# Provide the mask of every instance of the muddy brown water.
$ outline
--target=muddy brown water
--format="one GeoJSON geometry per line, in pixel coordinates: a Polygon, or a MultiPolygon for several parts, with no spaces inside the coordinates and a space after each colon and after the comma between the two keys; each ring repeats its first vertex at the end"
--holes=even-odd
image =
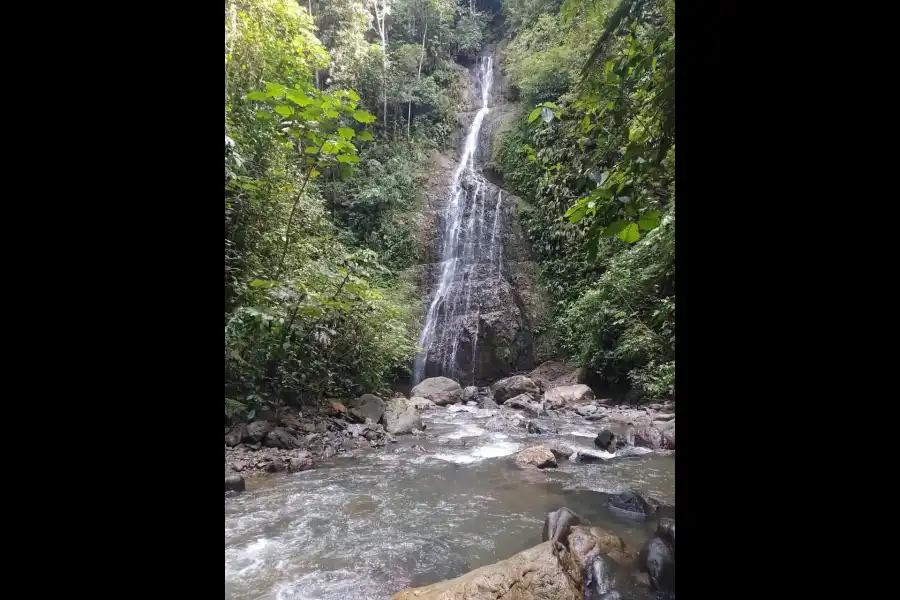
{"type": "MultiPolygon", "coordinates": [[[[400,443],[351,457],[337,457],[318,464],[315,470],[250,481],[246,493],[225,497],[225,600],[384,600],[405,587],[424,585],[456,576],[509,557],[539,542],[545,513],[565,505],[597,525],[619,534],[635,550],[651,535],[653,523],[635,522],[608,511],[606,495],[634,488],[674,503],[674,457],[649,454],[597,464],[576,465],[562,460],[559,468],[541,471],[519,469],[512,464],[511,455],[529,445],[555,439],[589,449],[600,425],[577,418],[553,420],[559,435],[528,435],[521,429],[487,430],[481,425],[498,411],[458,411],[456,407],[424,413],[428,431],[423,438],[402,437],[400,443]],[[410,448],[414,443],[425,447],[429,454],[410,448]]],[[[634,590],[622,590],[632,597],[634,590]]]]}

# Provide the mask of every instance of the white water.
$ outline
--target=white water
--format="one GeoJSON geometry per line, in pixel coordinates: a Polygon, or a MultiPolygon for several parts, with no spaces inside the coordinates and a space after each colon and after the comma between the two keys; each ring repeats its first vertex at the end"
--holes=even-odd
{"type": "Polygon", "coordinates": [[[476,293],[473,299],[473,289],[489,286],[501,274],[502,250],[498,245],[502,197],[502,193],[484,179],[476,165],[481,129],[486,117],[490,112],[491,90],[493,82],[493,57],[482,57],[473,75],[480,92],[481,104],[467,133],[458,165],[453,174],[444,211],[440,271],[435,292],[427,311],[424,325],[418,343],[423,350],[417,357],[413,383],[419,383],[424,377],[430,353],[441,374],[458,377],[460,338],[468,326],[471,345],[471,379],[475,378],[476,353],[480,326],[480,312],[476,293]],[[496,193],[496,201],[492,215],[485,209],[491,193],[496,193]],[[487,264],[487,273],[477,270],[478,264],[487,264]],[[486,218],[493,218],[489,224],[485,222],[486,218]],[[495,275],[493,264],[497,265],[495,275]],[[484,280],[485,273],[489,281],[484,280]]]}

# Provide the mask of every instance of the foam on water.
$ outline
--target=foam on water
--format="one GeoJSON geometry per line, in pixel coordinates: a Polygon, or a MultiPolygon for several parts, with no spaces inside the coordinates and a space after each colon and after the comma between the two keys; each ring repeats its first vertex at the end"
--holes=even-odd
{"type": "Polygon", "coordinates": [[[460,429],[446,436],[449,439],[460,439],[466,437],[473,437],[480,436],[486,433],[485,430],[475,425],[467,424],[460,429]]]}

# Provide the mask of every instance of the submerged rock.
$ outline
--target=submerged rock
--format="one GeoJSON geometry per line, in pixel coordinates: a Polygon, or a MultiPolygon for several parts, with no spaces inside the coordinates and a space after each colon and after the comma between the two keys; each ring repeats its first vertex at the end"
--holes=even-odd
{"type": "Polygon", "coordinates": [[[432,377],[424,380],[412,389],[411,396],[422,397],[434,402],[438,406],[444,406],[457,403],[461,401],[463,396],[462,389],[459,383],[446,377],[432,377]]]}
{"type": "Polygon", "coordinates": [[[674,519],[661,519],[657,529],[657,533],[646,542],[639,555],[639,568],[648,574],[652,588],[667,594],[675,594],[675,554],[674,519]]]}
{"type": "Polygon", "coordinates": [[[240,492],[245,490],[245,483],[244,478],[240,475],[234,474],[236,475],[229,475],[225,477],[225,491],[233,491],[240,492]]]}
{"type": "Polygon", "coordinates": [[[574,385],[555,387],[545,393],[544,400],[548,408],[557,409],[570,405],[587,403],[594,398],[593,390],[586,385],[582,384],[576,384],[574,385]]]}
{"type": "Polygon", "coordinates": [[[528,394],[532,397],[537,396],[540,392],[536,384],[530,379],[522,375],[516,375],[496,382],[491,386],[494,401],[499,404],[505,403],[508,399],[516,397],[523,394],[528,394]]]}
{"type": "Polygon", "coordinates": [[[515,462],[521,466],[533,466],[539,469],[550,468],[555,468],[558,466],[556,458],[550,450],[543,446],[533,446],[522,450],[515,455],[515,462]]]}
{"type": "Polygon", "coordinates": [[[581,449],[572,454],[569,458],[571,462],[579,464],[600,463],[606,462],[616,457],[616,454],[601,450],[593,451],[581,449]]]}
{"type": "Polygon", "coordinates": [[[288,472],[296,472],[313,469],[313,462],[309,454],[304,452],[305,453],[300,453],[290,458],[288,462],[288,472]]]}
{"type": "Polygon", "coordinates": [[[609,452],[614,452],[616,447],[617,437],[614,433],[607,429],[603,429],[598,433],[594,440],[594,445],[603,450],[609,452]]]}
{"type": "Polygon", "coordinates": [[[585,571],[584,582],[584,600],[611,600],[607,594],[612,591],[612,587],[614,583],[614,576],[606,560],[601,555],[594,555],[585,571]]]}

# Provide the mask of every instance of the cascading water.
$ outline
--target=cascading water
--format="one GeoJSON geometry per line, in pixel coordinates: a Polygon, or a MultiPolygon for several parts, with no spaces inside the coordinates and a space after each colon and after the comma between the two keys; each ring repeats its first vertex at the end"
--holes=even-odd
{"type": "Polygon", "coordinates": [[[436,363],[437,374],[460,375],[459,359],[461,338],[465,336],[471,364],[466,370],[474,382],[477,359],[475,354],[480,327],[478,298],[485,287],[496,283],[501,276],[502,252],[500,230],[502,191],[485,180],[476,164],[479,151],[482,126],[490,110],[491,92],[493,81],[493,57],[487,56],[481,58],[475,70],[475,81],[479,88],[481,104],[467,133],[458,165],[452,176],[447,203],[443,212],[443,229],[440,270],[436,288],[427,311],[424,325],[418,343],[425,350],[416,357],[414,384],[424,379],[429,362],[436,363]],[[494,210],[489,214],[485,205],[494,200],[494,210]]]}

